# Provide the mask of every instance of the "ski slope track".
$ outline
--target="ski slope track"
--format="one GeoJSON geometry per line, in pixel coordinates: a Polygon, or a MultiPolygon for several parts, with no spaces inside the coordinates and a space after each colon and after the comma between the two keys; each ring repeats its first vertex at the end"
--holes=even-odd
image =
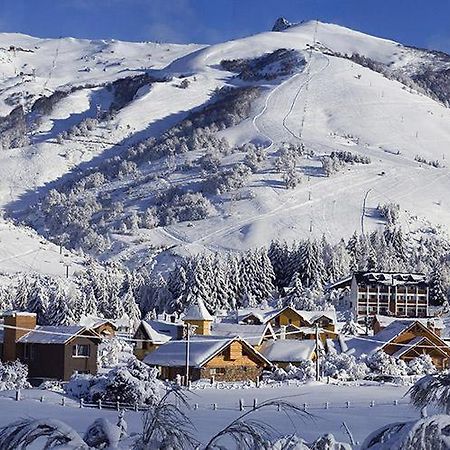
{"type": "MultiPolygon", "coordinates": [[[[209,102],[214,91],[223,87],[260,86],[262,94],[252,105],[250,116],[237,125],[217,132],[235,148],[251,141],[265,146],[267,158],[244,186],[235,192],[212,198],[216,212],[206,219],[135,231],[130,235],[111,234],[115,250],[101,255],[101,260],[116,259],[131,266],[144,264],[150,248],[170,248],[170,253],[189,254],[206,251],[237,251],[268,244],[272,239],[294,240],[301,237],[326,235],[332,242],[361,230],[362,202],[367,193],[367,209],[363,221],[367,232],[385,225],[375,211],[378,204],[392,202],[400,204],[402,228],[412,231],[435,227],[445,230],[450,226],[450,109],[427,95],[339,55],[359,54],[407,74],[416,73],[425,67],[447,67],[432,54],[336,25],[312,21],[293,26],[282,32],[266,32],[210,46],[57,39],[40,39],[17,34],[0,34],[0,115],[7,116],[19,99],[29,105],[43,95],[49,95],[57,90],[76,88],[44,115],[33,132],[30,146],[0,151],[0,209],[7,209],[13,202],[31,197],[33,192],[43,194],[74,170],[82,170],[148,137],[156,137],[209,102]],[[62,144],[57,143],[56,136],[86,118],[93,118],[99,109],[106,111],[114,98],[103,86],[118,79],[148,72],[162,80],[139,89],[134,96],[107,124],[101,123],[86,136],[69,139],[62,144]],[[221,66],[222,60],[253,59],[280,49],[295,49],[306,62],[301,72],[273,79],[241,80],[221,66]],[[303,180],[294,190],[286,190],[274,164],[282,143],[302,144],[315,155],[299,159],[296,169],[303,180]],[[350,165],[329,177],[324,176],[320,159],[334,151],[345,151],[370,157],[371,165],[350,165]],[[439,161],[439,169],[417,161],[417,156],[430,161],[439,161]],[[179,88],[183,78],[188,80],[187,89],[179,88]]],[[[0,223],[0,271],[34,271],[63,275],[59,249],[41,237],[38,232],[7,221],[0,223]],[[19,249],[20,236],[27,236],[27,245],[19,249]]],[[[202,174],[185,164],[201,157],[207,150],[200,149],[177,158],[180,168],[169,173],[160,161],[151,167],[162,167],[157,187],[136,186],[135,191],[127,194],[124,215],[148,205],[144,202],[164,185],[186,189],[201,184],[202,174]]],[[[240,161],[246,156],[236,152],[223,157],[222,163],[225,168],[240,161]]],[[[72,266],[82,266],[83,261],[67,251],[72,266]]],[[[115,181],[112,185],[123,195],[123,183],[115,181]]],[[[140,168],[146,172],[151,166],[140,168]]]]}

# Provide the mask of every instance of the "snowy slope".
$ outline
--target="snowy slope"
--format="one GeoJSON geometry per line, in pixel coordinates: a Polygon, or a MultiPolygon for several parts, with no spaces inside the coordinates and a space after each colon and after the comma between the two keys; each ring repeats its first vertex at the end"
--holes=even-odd
{"type": "MultiPolygon", "coordinates": [[[[98,165],[112,151],[118,154],[132,144],[160,134],[209,101],[214,90],[226,86],[259,86],[263,93],[253,104],[250,116],[238,125],[218,132],[233,146],[254,142],[266,147],[268,159],[237,194],[213,199],[217,211],[210,217],[196,222],[186,222],[135,232],[134,236],[110,235],[119,245],[105,256],[136,263],[146,258],[148,246],[174,246],[179,253],[202,251],[205,247],[214,250],[241,249],[264,244],[275,238],[295,239],[309,235],[325,235],[334,241],[360,230],[363,198],[369,190],[365,222],[366,231],[381,226],[382,222],[373,212],[378,203],[396,202],[401,205],[403,229],[412,230],[450,224],[450,208],[446,194],[450,186],[447,163],[450,138],[450,109],[425,94],[343,57],[357,53],[405,74],[414,74],[426,67],[448,67],[433,54],[334,25],[314,22],[293,26],[282,32],[268,32],[203,48],[150,43],[136,44],[109,41],[45,40],[19,35],[0,35],[0,63],[4,78],[0,105],[3,115],[12,109],[4,101],[19,91],[23,102],[24,85],[30,94],[28,102],[57,88],[90,84],[87,88],[74,91],[56,104],[51,113],[44,116],[34,134],[31,146],[0,153],[0,204],[5,207],[13,201],[22,201],[21,210],[38,198],[29,195],[31,189],[43,194],[51,187],[47,184],[64,176],[68,170],[98,165]],[[120,108],[108,124],[101,123],[87,136],[56,144],[55,136],[87,117],[94,117],[97,107],[107,109],[111,103],[111,92],[102,87],[108,82],[148,70],[162,80],[141,88],[129,103],[120,108]],[[286,77],[267,80],[242,81],[221,67],[222,60],[251,59],[283,48],[296,50],[306,62],[306,67],[286,77]],[[303,182],[294,190],[285,190],[280,174],[273,167],[282,142],[302,143],[316,155],[302,158],[297,168],[303,182]],[[349,166],[343,171],[326,178],[321,170],[320,157],[337,149],[370,156],[372,164],[349,166]],[[417,155],[429,161],[438,160],[443,167],[437,168],[416,161],[417,155]],[[185,90],[179,87],[186,76],[189,84],[185,90]]],[[[199,173],[187,168],[169,174],[161,172],[163,164],[155,164],[151,170],[168,185],[186,188],[199,179],[199,173]]],[[[139,208],[161,186],[161,180],[152,184],[145,181],[127,200],[124,215],[139,208]]],[[[103,185],[96,195],[125,192],[132,182],[124,181],[103,185]]],[[[239,161],[237,154],[223,158],[224,165],[239,161]]],[[[141,169],[144,176],[150,169],[144,165],[141,169]]]]}

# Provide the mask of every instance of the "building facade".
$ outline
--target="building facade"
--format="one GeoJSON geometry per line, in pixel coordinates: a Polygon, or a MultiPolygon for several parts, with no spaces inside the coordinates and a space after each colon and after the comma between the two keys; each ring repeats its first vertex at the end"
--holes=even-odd
{"type": "Polygon", "coordinates": [[[392,315],[398,317],[427,317],[429,313],[428,309],[429,303],[429,288],[424,274],[395,273],[364,272],[355,272],[351,281],[351,288],[349,294],[350,306],[355,317],[374,316],[378,314],[385,315],[392,315]]]}

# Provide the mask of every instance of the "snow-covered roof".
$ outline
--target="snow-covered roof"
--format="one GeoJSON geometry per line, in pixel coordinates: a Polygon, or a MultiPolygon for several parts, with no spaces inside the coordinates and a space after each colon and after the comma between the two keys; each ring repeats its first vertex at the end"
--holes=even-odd
{"type": "MultiPolygon", "coordinates": [[[[198,368],[201,367],[217,354],[229,346],[232,342],[238,339],[215,336],[194,336],[190,339],[189,350],[189,366],[198,368]]],[[[144,362],[153,366],[162,366],[181,367],[186,365],[186,340],[174,340],[166,343],[149,354],[144,358],[144,362]]],[[[262,355],[252,348],[249,344],[242,340],[240,340],[245,348],[259,357],[265,364],[270,365],[270,362],[262,355]]]]}
{"type": "Polygon", "coordinates": [[[87,328],[77,325],[73,326],[38,326],[20,338],[17,342],[24,343],[49,344],[64,344],[71,340],[75,336],[79,334],[87,328]]]}
{"type": "Polygon", "coordinates": [[[80,319],[78,324],[87,328],[96,328],[102,325],[106,324],[110,324],[115,328],[117,328],[115,324],[112,320],[107,319],[91,315],[83,315],[80,319]]]}
{"type": "Polygon", "coordinates": [[[267,330],[269,329],[273,336],[273,331],[270,326],[270,324],[256,325],[238,324],[234,323],[222,322],[213,323],[211,327],[211,335],[220,336],[235,337],[239,337],[245,340],[252,345],[258,345],[262,340],[267,330]]]}
{"type": "Polygon", "coordinates": [[[310,359],[315,349],[315,340],[310,340],[279,339],[281,340],[269,341],[265,342],[260,349],[260,353],[272,362],[298,362],[303,360],[310,359]]]}
{"type": "Polygon", "coordinates": [[[373,336],[361,337],[353,337],[347,340],[346,342],[349,349],[348,352],[358,356],[364,354],[368,355],[374,353],[405,331],[414,325],[417,321],[403,320],[397,320],[373,336]]]}
{"type": "Polygon", "coordinates": [[[163,344],[167,342],[172,339],[177,339],[177,325],[170,323],[163,322],[159,321],[141,321],[141,324],[149,339],[152,343],[157,344],[163,344]]]}
{"type": "MultiPolygon", "coordinates": [[[[442,318],[436,317],[431,317],[427,318],[401,318],[402,321],[419,322],[423,325],[428,326],[428,323],[431,322],[434,328],[442,330],[444,327],[444,323],[442,318]]],[[[379,323],[381,327],[387,327],[393,322],[400,319],[397,317],[381,315],[376,315],[375,320],[379,323]]]]}
{"type": "Polygon", "coordinates": [[[214,317],[209,313],[202,299],[198,298],[190,304],[184,313],[183,320],[198,320],[213,321],[214,317]]]}
{"type": "Polygon", "coordinates": [[[287,307],[277,309],[265,310],[251,309],[253,310],[245,310],[244,315],[240,312],[239,316],[239,320],[242,321],[251,316],[253,316],[260,320],[261,323],[266,323],[273,319],[286,309],[291,309],[299,315],[306,321],[312,324],[313,323],[322,317],[326,317],[327,318],[334,323],[336,323],[336,315],[334,309],[326,310],[316,310],[314,311],[298,310],[289,306],[285,306],[287,307]]]}
{"type": "Polygon", "coordinates": [[[354,275],[358,283],[362,282],[367,283],[374,283],[390,285],[417,284],[422,283],[426,283],[427,280],[425,275],[421,273],[412,273],[390,272],[356,272],[354,275]]]}

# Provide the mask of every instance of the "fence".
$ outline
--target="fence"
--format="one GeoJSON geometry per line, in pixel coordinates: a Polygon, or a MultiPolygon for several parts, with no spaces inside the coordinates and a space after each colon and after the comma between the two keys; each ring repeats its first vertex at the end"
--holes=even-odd
{"type": "MultiPolygon", "coordinates": [[[[25,390],[23,391],[20,390],[16,391],[2,392],[3,398],[8,398],[16,401],[27,400],[33,400],[45,403],[75,408],[84,408],[112,410],[118,411],[122,410],[140,412],[147,410],[147,406],[122,402],[105,402],[101,400],[94,402],[82,399],[78,401],[67,397],[61,394],[49,391],[25,390]]],[[[300,403],[296,402],[304,411],[312,411],[334,409],[366,408],[389,407],[396,407],[400,405],[409,405],[408,399],[404,398],[390,401],[365,400],[353,401],[348,400],[331,402],[300,403]]],[[[227,402],[217,400],[211,404],[204,400],[202,403],[194,403],[190,405],[191,409],[195,411],[200,410],[225,411],[245,411],[251,409],[256,409],[260,403],[256,396],[245,401],[241,398],[227,402]]],[[[188,389],[192,391],[209,389],[231,389],[245,391],[245,388],[255,388],[255,385],[218,383],[211,385],[205,383],[193,385],[188,389]]],[[[275,388],[285,386],[303,386],[300,382],[290,380],[288,381],[264,384],[264,387],[275,388]]],[[[274,406],[274,410],[282,411],[282,407],[274,406]]]]}

